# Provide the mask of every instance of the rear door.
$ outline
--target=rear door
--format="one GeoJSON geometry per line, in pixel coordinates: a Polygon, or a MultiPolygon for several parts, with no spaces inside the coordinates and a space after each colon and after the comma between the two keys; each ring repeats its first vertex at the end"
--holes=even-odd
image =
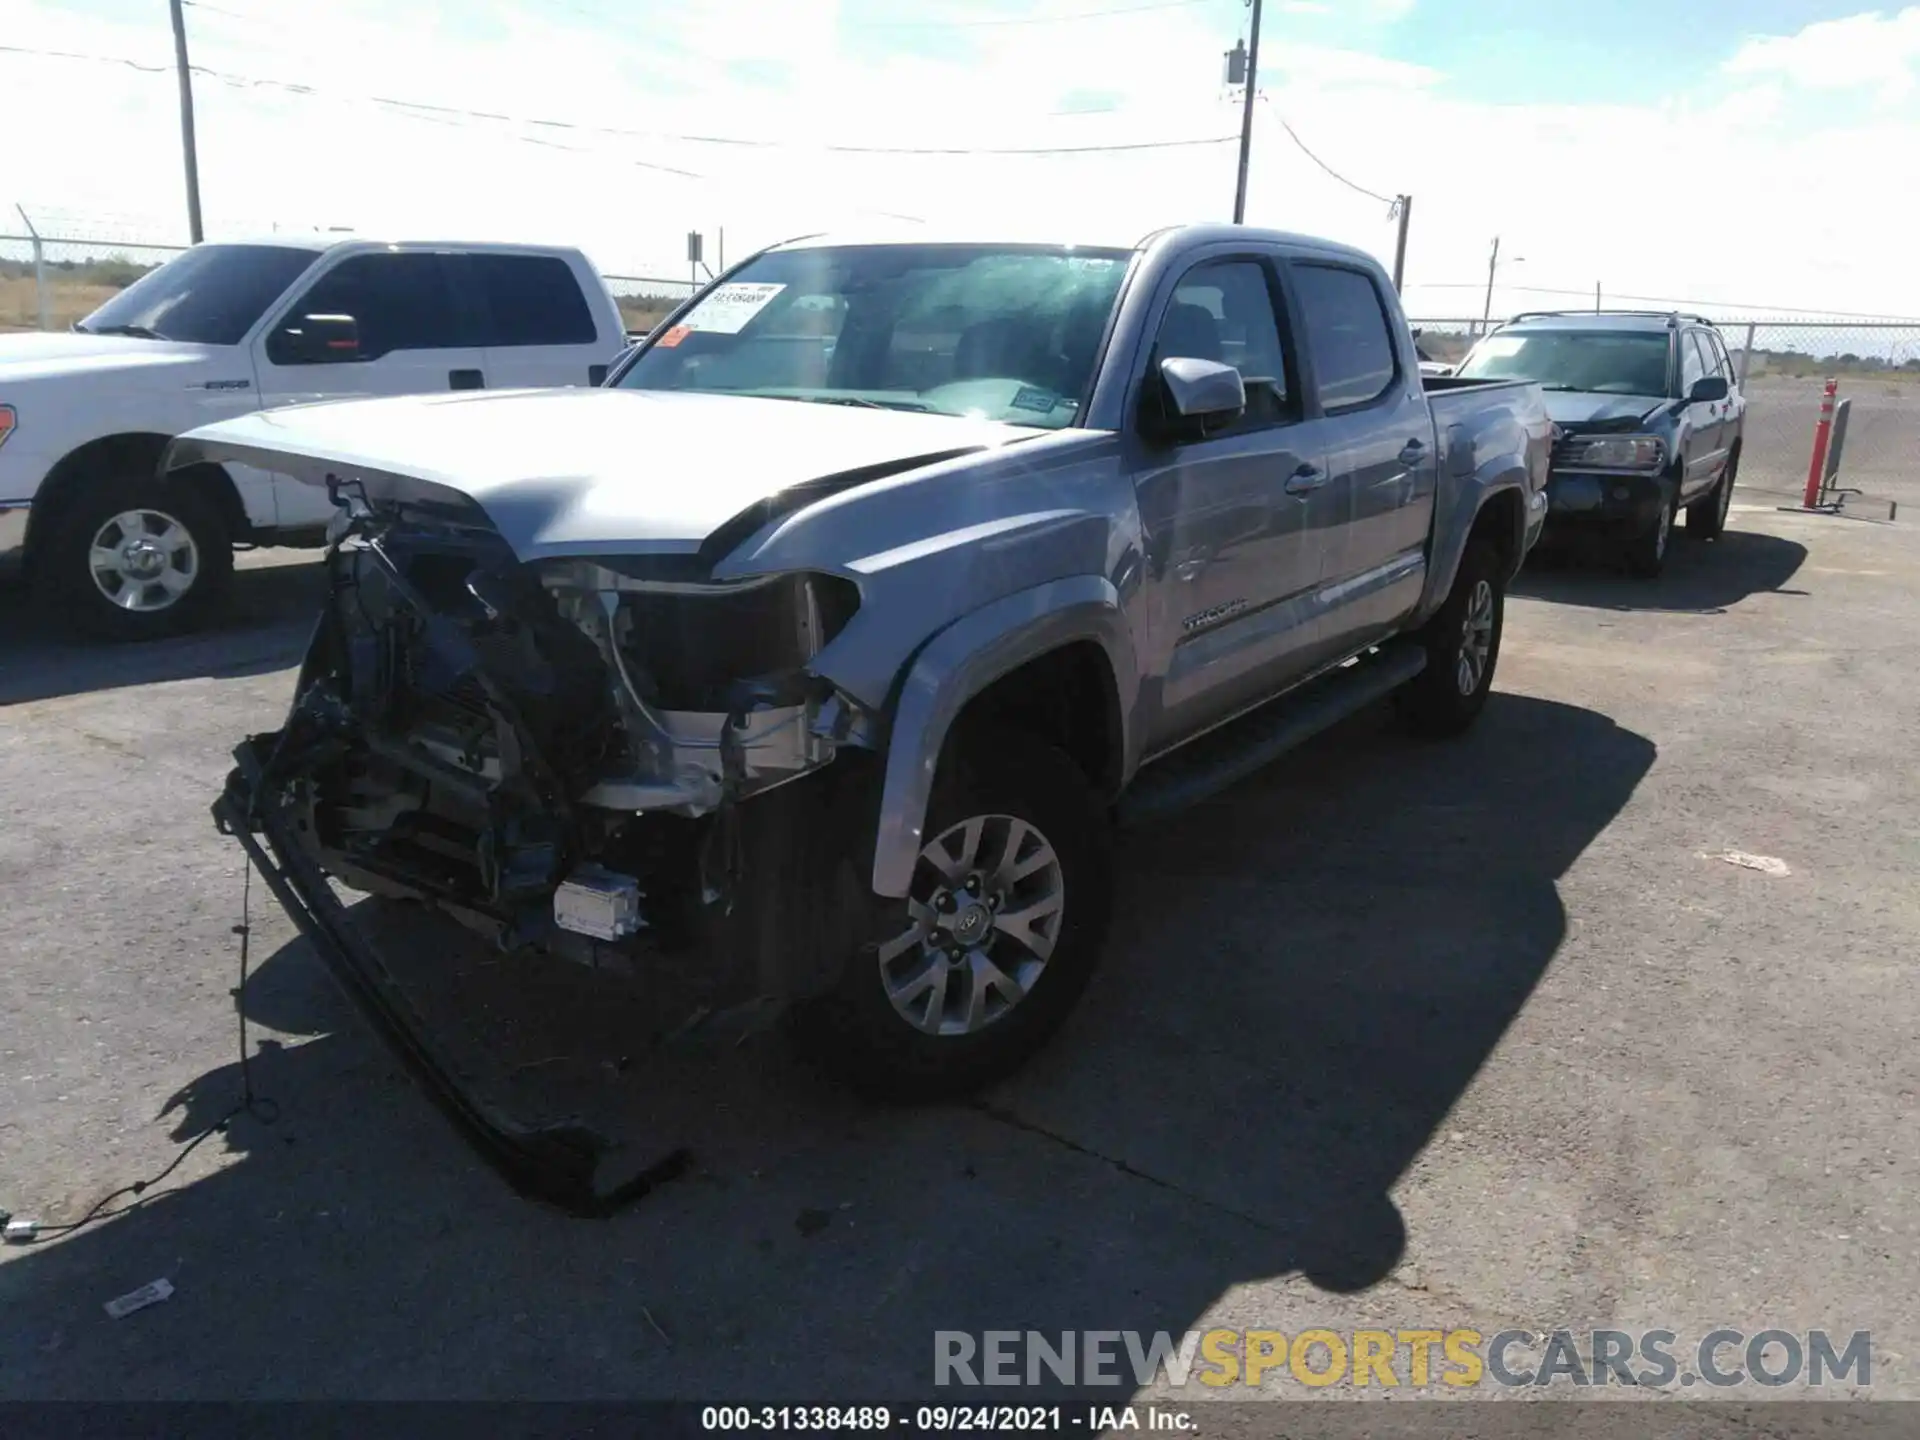
{"type": "Polygon", "coordinates": [[[1326,522],[1318,507],[1324,461],[1313,426],[1304,422],[1298,368],[1287,329],[1275,259],[1267,254],[1226,252],[1197,261],[1157,297],[1151,344],[1135,384],[1145,408],[1158,404],[1160,361],[1184,356],[1230,363],[1241,371],[1249,404],[1240,421],[1185,443],[1159,446],[1132,435],[1134,476],[1148,552],[1151,615],[1146,668],[1158,699],[1149,699],[1146,741],[1149,753],[1165,750],[1267,696],[1308,664],[1314,636],[1310,601],[1318,570],[1312,533],[1326,522]]]}
{"type": "Polygon", "coordinates": [[[476,252],[450,258],[457,285],[480,314],[489,386],[496,388],[518,388],[599,385],[622,345],[623,337],[599,335],[594,316],[571,264],[557,255],[507,252],[476,252]]]}
{"type": "MultiPolygon", "coordinates": [[[[390,249],[348,255],[314,279],[266,330],[255,361],[265,406],[484,388],[486,356],[477,342],[477,322],[453,291],[446,256],[432,251],[390,249]],[[358,345],[320,360],[299,343],[302,317],[310,315],[351,316],[358,328],[358,345]]],[[[323,490],[276,476],[279,523],[285,528],[324,523],[333,513],[323,490]]]]}
{"type": "Polygon", "coordinates": [[[1308,410],[1318,409],[1327,455],[1323,529],[1316,529],[1318,605],[1324,612],[1315,660],[1337,660],[1383,637],[1416,605],[1424,585],[1427,543],[1433,524],[1437,471],[1432,417],[1417,373],[1410,373],[1388,303],[1375,276],[1363,265],[1297,257],[1286,267],[1311,391],[1308,410]]]}

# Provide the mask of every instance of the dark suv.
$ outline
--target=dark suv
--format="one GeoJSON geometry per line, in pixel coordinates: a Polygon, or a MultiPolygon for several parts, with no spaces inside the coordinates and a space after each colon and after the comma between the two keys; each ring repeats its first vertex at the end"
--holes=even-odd
{"type": "Polygon", "coordinates": [[[1663,567],[1676,513],[1685,506],[1688,533],[1713,540],[1724,530],[1741,450],[1745,405],[1726,346],[1710,321],[1692,315],[1632,312],[1536,312],[1520,315],[1479,341],[1454,372],[1462,378],[1512,378],[1539,381],[1556,426],[1546,534],[1597,530],[1617,543],[1634,572],[1654,577],[1663,567]]]}

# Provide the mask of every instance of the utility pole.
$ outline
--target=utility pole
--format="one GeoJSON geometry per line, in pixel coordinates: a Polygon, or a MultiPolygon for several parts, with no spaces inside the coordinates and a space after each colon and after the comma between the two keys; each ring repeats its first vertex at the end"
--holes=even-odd
{"type": "Polygon", "coordinates": [[[1399,195],[1393,204],[1398,216],[1398,229],[1392,278],[1397,293],[1403,291],[1405,261],[1408,239],[1409,221],[1412,199],[1410,195],[1399,195]]]}
{"type": "Polygon", "coordinates": [[[1489,263],[1488,276],[1482,326],[1484,333],[1490,321],[1491,308],[1499,253],[1500,241],[1498,235],[1493,239],[1489,263]]]}
{"type": "Polygon", "coordinates": [[[191,81],[182,0],[169,0],[177,68],[186,189],[187,194],[190,242],[198,245],[203,239],[191,81]]]}
{"type": "Polygon", "coordinates": [[[1237,181],[1233,217],[1234,224],[1244,223],[1254,106],[1256,97],[1258,55],[1262,7],[1262,0],[1250,0],[1251,8],[1250,36],[1247,51],[1242,125],[1240,138],[1237,181]]]}
{"type": "Polygon", "coordinates": [[[1599,314],[1602,310],[1602,297],[1601,282],[1596,281],[1595,288],[1595,312],[1599,314]]]}

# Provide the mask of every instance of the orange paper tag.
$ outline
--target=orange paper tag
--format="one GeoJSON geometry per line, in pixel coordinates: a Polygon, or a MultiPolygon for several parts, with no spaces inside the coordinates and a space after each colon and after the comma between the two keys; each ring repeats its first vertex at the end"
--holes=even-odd
{"type": "Polygon", "coordinates": [[[689,335],[693,333],[690,327],[683,325],[677,325],[666,331],[656,342],[657,346],[670,348],[677,346],[689,335]]]}

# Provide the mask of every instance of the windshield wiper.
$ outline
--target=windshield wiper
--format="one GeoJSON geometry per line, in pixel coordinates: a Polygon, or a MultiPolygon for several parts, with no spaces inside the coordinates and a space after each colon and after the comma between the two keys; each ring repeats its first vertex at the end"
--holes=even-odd
{"type": "Polygon", "coordinates": [[[164,340],[166,337],[146,326],[133,324],[115,325],[87,328],[82,327],[76,324],[75,328],[83,333],[99,335],[113,335],[152,340],[164,340]]]}
{"type": "Polygon", "coordinates": [[[930,413],[929,407],[911,402],[898,401],[884,402],[863,397],[847,396],[810,396],[805,398],[812,403],[829,404],[881,410],[893,410],[920,413],[930,413]]]}

